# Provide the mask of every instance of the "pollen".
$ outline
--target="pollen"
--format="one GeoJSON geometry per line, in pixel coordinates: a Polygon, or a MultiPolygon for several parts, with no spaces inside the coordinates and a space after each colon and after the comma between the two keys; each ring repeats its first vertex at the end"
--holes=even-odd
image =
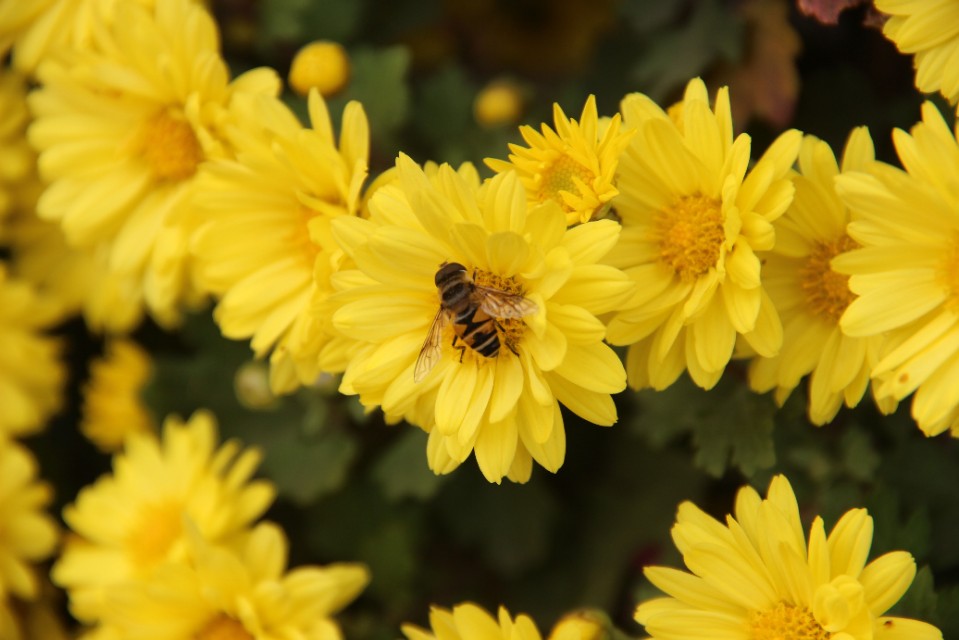
{"type": "MultiPolygon", "coordinates": [[[[520,343],[526,331],[526,323],[520,318],[496,318],[495,325],[502,347],[496,356],[500,356],[507,352],[512,353],[520,343]]],[[[473,282],[478,285],[489,289],[493,289],[516,295],[523,295],[525,290],[521,282],[513,276],[501,276],[479,269],[473,269],[472,274],[473,282]]],[[[473,349],[468,349],[469,357],[478,363],[492,360],[477,353],[473,349]]]]}
{"type": "Polygon", "coordinates": [[[182,114],[172,110],[162,110],[146,122],[141,130],[138,142],[139,151],[157,179],[161,181],[179,181],[192,177],[203,159],[202,148],[192,127],[182,114]]]}
{"type": "Polygon", "coordinates": [[[836,324],[848,306],[855,298],[848,285],[849,276],[835,272],[830,265],[832,259],[838,255],[855,249],[860,246],[847,235],[843,235],[832,242],[820,242],[816,244],[799,271],[800,287],[805,295],[808,307],[813,314],[836,324]]]}
{"type": "Polygon", "coordinates": [[[248,632],[240,622],[226,615],[219,615],[208,623],[198,632],[192,637],[196,640],[254,640],[254,636],[248,632]]]}
{"type": "Polygon", "coordinates": [[[807,608],[780,602],[774,607],[768,610],[754,614],[748,624],[750,640],[828,640],[830,634],[817,622],[812,614],[807,608]]]}
{"type": "Polygon", "coordinates": [[[174,501],[156,504],[148,505],[141,511],[137,524],[131,531],[127,541],[127,545],[136,565],[142,568],[147,568],[155,565],[164,559],[173,544],[182,532],[182,506],[174,501]]]}
{"type": "Polygon", "coordinates": [[[595,174],[589,169],[571,157],[567,154],[558,154],[553,160],[545,162],[542,170],[536,178],[537,187],[537,197],[540,202],[552,200],[558,203],[567,211],[572,209],[563,199],[562,192],[566,192],[576,195],[582,195],[573,178],[577,178],[585,185],[591,185],[595,178],[595,174]]]}
{"type": "Polygon", "coordinates": [[[954,313],[959,313],[959,234],[952,238],[949,248],[945,251],[944,256],[937,269],[937,276],[940,282],[946,291],[946,298],[944,306],[954,313]]]}
{"type": "Polygon", "coordinates": [[[721,202],[703,195],[681,197],[674,205],[657,215],[653,224],[653,234],[660,247],[660,259],[675,272],[682,281],[691,282],[702,276],[718,263],[725,238],[721,202]]]}

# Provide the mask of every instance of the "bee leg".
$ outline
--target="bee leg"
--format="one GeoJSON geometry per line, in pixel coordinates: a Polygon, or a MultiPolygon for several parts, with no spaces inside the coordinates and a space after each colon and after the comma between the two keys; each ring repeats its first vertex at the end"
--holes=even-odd
{"type": "Polygon", "coordinates": [[[454,336],[452,344],[453,348],[459,351],[460,355],[459,359],[459,363],[462,363],[463,359],[466,349],[466,345],[457,345],[458,341],[459,343],[458,336],[454,336]]]}

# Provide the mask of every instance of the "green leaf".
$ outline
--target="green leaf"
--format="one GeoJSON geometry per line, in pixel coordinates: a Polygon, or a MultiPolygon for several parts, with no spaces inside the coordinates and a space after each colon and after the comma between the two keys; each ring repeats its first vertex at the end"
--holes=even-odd
{"type": "Polygon", "coordinates": [[[259,49],[267,51],[278,42],[306,43],[310,41],[326,39],[341,42],[348,40],[353,36],[360,21],[364,4],[353,0],[271,0],[258,3],[259,49]]]}
{"type": "Polygon", "coordinates": [[[438,157],[455,166],[468,159],[467,144],[466,138],[473,133],[472,104],[476,89],[468,80],[464,72],[458,67],[450,65],[430,75],[420,83],[416,98],[416,109],[414,115],[414,124],[422,136],[441,151],[438,157]]]}
{"type": "Polygon", "coordinates": [[[730,381],[728,375],[713,390],[705,391],[696,387],[685,377],[664,391],[657,393],[645,393],[642,397],[642,412],[632,427],[645,434],[654,446],[663,444],[678,435],[689,432],[696,448],[695,464],[715,477],[720,477],[731,463],[748,476],[775,463],[775,452],[772,438],[776,408],[770,399],[753,393],[740,380],[730,381]]]}
{"type": "MultiPolygon", "coordinates": [[[[944,638],[954,638],[959,637],[959,586],[953,585],[940,589],[937,593],[935,615],[929,618],[929,622],[937,625],[942,632],[944,638]]],[[[922,571],[928,571],[925,566],[922,571]]]]}
{"type": "Polygon", "coordinates": [[[279,494],[300,505],[311,504],[324,495],[334,492],[343,486],[348,476],[349,469],[358,452],[358,446],[355,440],[347,434],[336,431],[325,434],[319,438],[307,438],[291,429],[279,431],[279,436],[270,441],[263,464],[264,473],[276,483],[279,494]]]}
{"type": "Polygon", "coordinates": [[[504,484],[500,486],[492,485],[477,477],[478,472],[473,468],[474,477],[466,478],[467,469],[460,469],[458,473],[439,495],[437,500],[447,527],[459,542],[478,551],[487,565],[504,576],[515,576],[542,561],[548,552],[550,528],[557,514],[558,505],[553,497],[535,477],[525,485],[504,484]]]}
{"type": "Polygon", "coordinates": [[[427,434],[416,428],[407,428],[402,435],[398,436],[390,447],[375,464],[372,470],[372,477],[380,486],[387,499],[394,502],[407,498],[427,500],[433,497],[447,476],[436,475],[429,469],[426,458],[427,434]]]}
{"type": "Polygon", "coordinates": [[[888,614],[925,620],[929,620],[936,615],[938,600],[934,587],[933,574],[928,566],[922,566],[918,571],[909,589],[900,601],[891,609],[888,614]]]}
{"type": "Polygon", "coordinates": [[[693,12],[687,23],[674,30],[666,30],[653,37],[640,60],[633,69],[632,76],[642,90],[654,99],[663,100],[675,89],[681,86],[691,78],[701,75],[718,60],[735,61],[741,56],[743,25],[741,19],[716,0],[705,0],[692,5],[693,12]]]}
{"type": "Polygon", "coordinates": [[[344,93],[329,101],[331,112],[340,113],[347,100],[356,100],[361,102],[368,118],[374,143],[385,148],[396,148],[390,141],[397,130],[405,123],[408,114],[410,99],[406,78],[410,60],[408,51],[403,47],[375,48],[360,48],[351,51],[352,78],[344,93]]]}

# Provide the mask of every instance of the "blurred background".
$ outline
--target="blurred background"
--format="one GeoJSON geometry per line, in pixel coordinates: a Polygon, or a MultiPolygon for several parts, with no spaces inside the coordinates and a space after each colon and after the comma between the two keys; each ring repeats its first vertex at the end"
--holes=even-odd
{"type": "MultiPolygon", "coordinates": [[[[829,528],[846,509],[866,505],[876,521],[873,557],[892,549],[909,550],[922,570],[895,613],[935,622],[948,637],[959,637],[959,548],[953,537],[959,528],[959,447],[947,436],[926,440],[903,407],[896,415],[881,417],[868,399],[821,429],[807,423],[802,385],[782,408],[748,390],[743,369],[734,362],[717,388],[705,393],[684,379],[663,393],[627,391],[617,397],[620,422],[602,429],[565,414],[568,443],[565,465],[555,477],[537,466],[527,485],[490,485],[470,460],[450,476],[436,477],[426,468],[425,433],[406,425],[386,426],[378,412],[366,414],[354,399],[338,396],[333,378],[280,400],[269,395],[265,364],[252,362],[248,344],[223,340],[208,312],[191,317],[181,331],[170,334],[147,322],[133,335],[154,357],[154,374],[146,395],[155,417],[209,407],[219,418],[221,433],[265,450],[261,473],[276,483],[281,497],[267,517],[282,524],[291,539],[291,565],[355,560],[369,564],[373,578],[365,593],[339,617],[348,638],[395,639],[403,622],[425,625],[431,603],[446,607],[469,599],[493,611],[499,605],[531,615],[545,635],[562,614],[585,607],[603,610],[625,635],[643,635],[631,615],[638,601],[655,593],[641,575],[644,564],[682,564],[668,535],[678,503],[688,498],[719,518],[731,510],[736,488],[747,482],[764,491],[771,475],[786,472],[807,515],[822,514],[829,528]]],[[[401,149],[418,161],[475,162],[508,155],[507,143],[520,141],[517,125],[551,123],[553,102],[577,119],[588,94],[596,94],[601,116],[613,114],[625,93],[643,91],[665,107],[678,99],[688,79],[701,75],[712,89],[730,85],[736,127],[752,135],[755,158],[781,130],[794,127],[822,138],[839,151],[853,126],[869,125],[880,159],[895,163],[890,130],[917,122],[922,96],[914,89],[912,63],[883,37],[868,6],[852,7],[830,25],[803,14],[792,0],[298,0],[211,0],[233,73],[268,64],[285,77],[297,50],[313,40],[331,40],[346,48],[352,70],[348,84],[328,100],[335,120],[348,100],[362,101],[372,127],[371,178],[389,167],[401,149]]],[[[46,478],[56,486],[56,513],[111,463],[76,432],[81,388],[103,344],[78,321],[64,328],[73,375],[68,407],[45,433],[30,439],[46,478]]],[[[305,100],[290,90],[285,98],[298,113],[306,114],[305,100]]],[[[821,19],[834,4],[822,2],[821,19]]]]}

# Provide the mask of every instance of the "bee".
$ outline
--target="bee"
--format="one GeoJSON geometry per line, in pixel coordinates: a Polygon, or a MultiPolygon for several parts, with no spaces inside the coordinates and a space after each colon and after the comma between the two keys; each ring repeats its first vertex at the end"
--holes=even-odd
{"type": "MultiPolygon", "coordinates": [[[[452,345],[460,351],[460,362],[467,348],[487,358],[494,358],[502,347],[499,333],[502,329],[499,320],[510,318],[520,318],[534,313],[539,309],[535,303],[520,295],[478,285],[468,273],[466,267],[458,263],[443,262],[434,278],[440,300],[440,306],[415,364],[414,381],[420,383],[439,361],[443,331],[447,323],[452,323],[454,337],[452,345]]],[[[514,347],[507,342],[506,346],[516,354],[514,347]]]]}

